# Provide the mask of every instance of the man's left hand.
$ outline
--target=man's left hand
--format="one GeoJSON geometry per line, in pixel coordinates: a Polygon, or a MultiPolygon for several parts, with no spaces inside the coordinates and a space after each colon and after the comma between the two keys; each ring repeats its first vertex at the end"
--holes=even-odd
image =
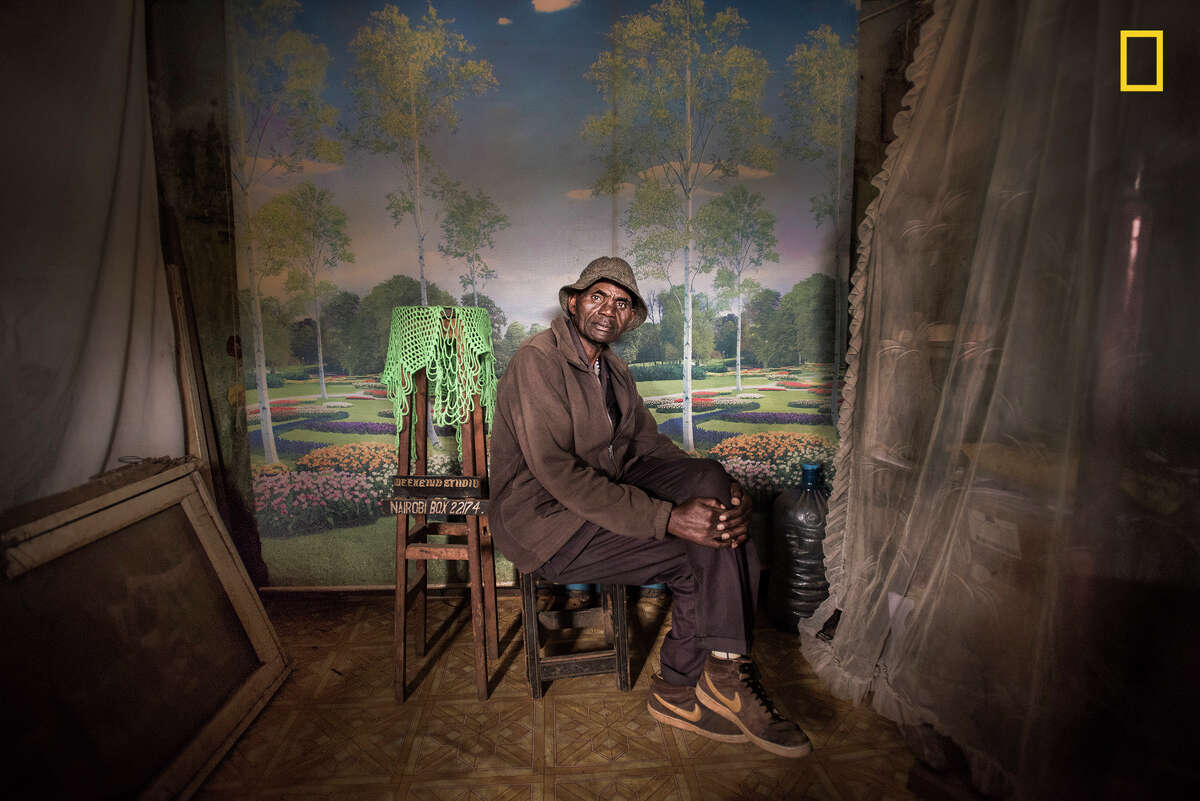
{"type": "Polygon", "coordinates": [[[730,490],[731,500],[731,507],[721,513],[718,519],[717,528],[724,543],[733,548],[737,548],[744,542],[748,535],[752,508],[752,502],[737,482],[732,482],[730,490]]]}

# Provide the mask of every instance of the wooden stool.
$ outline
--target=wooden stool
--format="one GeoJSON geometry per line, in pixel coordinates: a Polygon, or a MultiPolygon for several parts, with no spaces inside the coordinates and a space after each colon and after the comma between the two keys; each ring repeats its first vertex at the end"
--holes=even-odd
{"type": "Polygon", "coordinates": [[[533,698],[540,698],[543,694],[543,683],[557,678],[614,672],[616,677],[618,689],[625,692],[631,689],[627,600],[627,586],[614,584],[598,585],[603,606],[570,611],[537,611],[537,578],[532,574],[522,574],[520,579],[527,673],[533,698]],[[579,653],[542,656],[540,629],[555,630],[586,627],[603,628],[611,644],[610,648],[579,653]]]}
{"type": "Polygon", "coordinates": [[[487,526],[487,464],[483,410],[477,394],[469,418],[462,426],[462,477],[477,477],[474,488],[450,493],[444,486],[451,477],[427,477],[427,428],[423,421],[427,406],[428,382],[424,368],[414,375],[415,392],[410,400],[410,409],[401,422],[396,493],[414,496],[392,499],[392,512],[397,515],[394,632],[394,693],[400,702],[406,699],[406,618],[410,607],[418,611],[416,653],[423,657],[426,645],[427,577],[426,560],[466,560],[469,565],[470,598],[475,657],[474,671],[478,699],[486,701],[488,694],[487,658],[499,654],[496,584],[492,538],[487,526]],[[466,522],[429,522],[428,514],[466,515],[466,522]],[[410,588],[407,567],[409,562],[417,562],[417,577],[410,588]],[[409,468],[411,442],[416,436],[416,459],[411,474],[409,468]],[[429,542],[429,536],[448,535],[452,541],[444,543],[429,542]],[[409,531],[409,515],[416,517],[415,529],[409,531]],[[420,484],[441,484],[421,492],[420,484]],[[418,410],[418,424],[413,425],[413,410],[418,410]]]}

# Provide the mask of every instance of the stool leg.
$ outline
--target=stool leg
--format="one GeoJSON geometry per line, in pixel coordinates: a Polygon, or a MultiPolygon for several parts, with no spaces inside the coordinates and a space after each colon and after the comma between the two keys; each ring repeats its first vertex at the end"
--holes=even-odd
{"type": "Polygon", "coordinates": [[[530,685],[532,697],[536,699],[542,697],[542,684],[539,667],[540,657],[540,648],[538,632],[538,617],[536,593],[536,580],[533,574],[523,573],[520,577],[522,601],[522,624],[525,648],[526,672],[530,685]]]}
{"type": "Polygon", "coordinates": [[[613,642],[615,653],[618,690],[628,692],[632,686],[630,670],[627,601],[627,588],[623,585],[610,585],[609,589],[612,594],[611,609],[613,624],[613,642]]]}

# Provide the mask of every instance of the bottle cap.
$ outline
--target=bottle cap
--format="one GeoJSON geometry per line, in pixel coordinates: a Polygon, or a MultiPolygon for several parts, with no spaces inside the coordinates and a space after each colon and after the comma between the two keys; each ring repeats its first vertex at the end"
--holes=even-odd
{"type": "Polygon", "coordinates": [[[808,464],[806,463],[802,465],[802,484],[806,487],[814,487],[818,485],[820,481],[821,469],[821,464],[808,464]]]}

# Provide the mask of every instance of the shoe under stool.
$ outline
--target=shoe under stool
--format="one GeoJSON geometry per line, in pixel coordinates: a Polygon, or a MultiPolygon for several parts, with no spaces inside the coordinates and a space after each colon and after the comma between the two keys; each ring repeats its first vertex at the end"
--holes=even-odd
{"type": "Polygon", "coordinates": [[[527,676],[530,683],[532,698],[542,698],[545,683],[563,677],[615,673],[618,690],[626,692],[631,689],[627,589],[625,585],[613,584],[598,585],[601,605],[581,609],[537,611],[537,577],[532,574],[522,574],[520,579],[527,676]],[[596,650],[552,655],[542,655],[542,632],[562,630],[569,628],[603,628],[610,647],[596,650]]]}

